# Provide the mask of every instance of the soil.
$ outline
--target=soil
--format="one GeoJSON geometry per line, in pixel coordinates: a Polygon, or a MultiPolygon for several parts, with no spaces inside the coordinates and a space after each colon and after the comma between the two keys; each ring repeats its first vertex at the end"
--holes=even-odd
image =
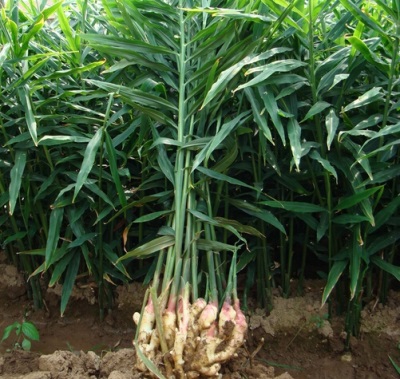
{"type": "MultiPolygon", "coordinates": [[[[372,304],[364,309],[362,331],[359,339],[352,338],[349,352],[344,349],[343,319],[326,320],[327,309],[320,304],[323,283],[314,281],[309,283],[307,292],[304,296],[284,299],[277,293],[274,299],[274,309],[268,314],[258,309],[248,314],[249,330],[245,346],[241,348],[237,357],[223,367],[223,379],[270,379],[274,378],[285,379],[372,379],[381,378],[390,379],[399,377],[390,361],[389,356],[400,363],[400,350],[398,346],[400,337],[400,293],[392,292],[388,305],[372,304]]],[[[0,335],[6,326],[25,318],[35,324],[40,334],[40,341],[33,341],[31,351],[27,352],[16,348],[13,334],[0,345],[0,379],[132,379],[145,377],[134,370],[135,354],[131,343],[135,330],[131,315],[141,309],[144,290],[140,284],[135,283],[115,288],[116,306],[100,322],[94,289],[90,284],[75,288],[73,296],[63,317],[59,315],[60,287],[47,290],[44,310],[34,310],[31,302],[26,296],[23,278],[13,267],[0,262],[0,335]]]]}

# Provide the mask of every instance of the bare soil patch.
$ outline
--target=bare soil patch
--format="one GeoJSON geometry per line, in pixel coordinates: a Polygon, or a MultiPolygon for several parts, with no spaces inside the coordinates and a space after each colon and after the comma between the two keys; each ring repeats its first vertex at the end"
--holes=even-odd
{"type": "MultiPolygon", "coordinates": [[[[320,306],[321,292],[324,283],[311,281],[308,292],[304,296],[284,299],[277,294],[274,299],[274,310],[268,315],[262,310],[255,310],[248,314],[249,328],[246,344],[240,351],[238,357],[224,367],[223,378],[272,379],[307,379],[354,379],[399,378],[389,360],[389,355],[400,363],[399,336],[400,294],[393,291],[388,305],[372,304],[364,309],[362,333],[360,339],[352,339],[350,352],[344,350],[343,319],[334,319],[331,323],[326,320],[327,309],[320,306]]],[[[144,290],[140,284],[135,283],[116,288],[116,303],[114,309],[107,314],[104,320],[100,322],[93,285],[86,285],[75,288],[73,297],[63,318],[59,314],[59,288],[49,290],[46,296],[46,307],[42,310],[34,310],[31,302],[21,288],[21,279],[16,271],[3,264],[0,267],[0,333],[7,326],[26,317],[36,325],[40,333],[40,341],[33,342],[31,353],[12,349],[14,341],[11,337],[0,345],[0,379],[96,379],[123,379],[144,378],[143,374],[134,371],[135,354],[131,342],[135,332],[132,314],[141,308],[144,290]]]]}

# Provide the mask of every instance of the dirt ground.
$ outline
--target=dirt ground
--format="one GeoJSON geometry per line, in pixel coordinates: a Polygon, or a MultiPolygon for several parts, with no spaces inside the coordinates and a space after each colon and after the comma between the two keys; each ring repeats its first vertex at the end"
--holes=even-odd
{"type": "MultiPolygon", "coordinates": [[[[336,319],[329,323],[326,319],[327,308],[320,305],[323,282],[310,282],[305,296],[286,299],[276,296],[274,300],[274,309],[268,316],[261,309],[248,314],[249,330],[245,346],[240,351],[238,357],[223,367],[223,378],[275,379],[358,379],[399,378],[389,359],[389,355],[400,364],[400,327],[398,318],[400,314],[400,293],[392,292],[389,304],[366,307],[363,312],[363,325],[360,339],[351,339],[351,351],[344,351],[343,320],[336,319]]],[[[140,284],[132,284],[116,288],[116,307],[100,322],[92,286],[83,286],[75,289],[64,317],[59,316],[60,287],[50,289],[46,296],[46,308],[36,312],[26,296],[23,279],[13,267],[0,262],[0,335],[6,327],[16,321],[22,321],[24,316],[36,325],[40,333],[40,341],[32,343],[32,351],[28,352],[12,349],[16,341],[11,336],[0,345],[0,379],[132,379],[145,377],[134,370],[135,356],[131,341],[135,332],[132,316],[133,312],[140,310],[144,291],[140,284]]]]}

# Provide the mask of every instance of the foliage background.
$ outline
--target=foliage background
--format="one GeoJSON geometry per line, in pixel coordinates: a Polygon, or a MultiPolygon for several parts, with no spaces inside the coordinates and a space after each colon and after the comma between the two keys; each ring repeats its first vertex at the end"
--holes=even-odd
{"type": "MultiPolygon", "coordinates": [[[[181,142],[188,154],[197,201],[191,212],[194,224],[213,225],[206,240],[217,264],[220,293],[226,284],[231,258],[230,248],[238,252],[237,273],[244,279],[239,290],[246,307],[248,296],[256,296],[259,306],[271,307],[271,288],[280,287],[285,297],[301,292],[305,277],[323,277],[327,282],[323,297],[338,312],[346,312],[346,330],[357,335],[361,306],[375,296],[384,302],[393,279],[400,279],[398,256],[399,224],[399,64],[400,1],[230,1],[187,1],[186,34],[189,52],[184,80],[186,91],[185,116],[190,126],[180,137],[176,122],[179,108],[180,50],[175,1],[137,0],[57,2],[51,5],[12,0],[1,9],[0,38],[0,204],[4,211],[0,216],[0,241],[10,260],[26,273],[36,307],[41,307],[42,286],[63,282],[61,313],[65,310],[75,280],[95,280],[98,286],[100,313],[112,305],[112,286],[128,280],[141,280],[148,285],[156,269],[157,243],[168,240],[168,221],[177,201],[173,177],[181,142]],[[299,286],[294,289],[289,283],[295,277],[299,286]],[[200,220],[197,211],[208,216],[200,220]]],[[[199,254],[198,281],[200,289],[206,286],[208,274],[199,254]]]]}

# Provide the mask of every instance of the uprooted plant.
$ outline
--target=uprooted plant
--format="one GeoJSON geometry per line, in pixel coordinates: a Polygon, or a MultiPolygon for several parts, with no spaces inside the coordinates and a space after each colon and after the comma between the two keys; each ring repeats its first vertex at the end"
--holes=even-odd
{"type": "Polygon", "coordinates": [[[84,35],[90,46],[122,59],[106,69],[106,73],[118,72],[124,67],[124,76],[131,75],[130,87],[107,82],[88,81],[106,91],[114,93],[132,107],[151,133],[152,143],[148,150],[150,166],[140,189],[160,187],[154,196],[164,208],[142,216],[133,222],[140,223],[167,216],[167,224],[162,227],[154,239],[129,252],[119,260],[135,257],[148,257],[157,253],[155,274],[141,313],[135,313],[134,320],[138,327],[134,343],[138,358],[137,368],[152,376],[174,378],[189,378],[218,375],[222,363],[232,358],[244,341],[247,328],[245,316],[241,310],[236,290],[236,256],[239,249],[247,245],[242,233],[264,237],[256,229],[220,214],[219,205],[224,203],[225,186],[234,185],[256,192],[254,187],[230,176],[228,171],[238,154],[238,136],[247,130],[246,126],[251,120],[251,112],[242,106],[245,99],[231,93],[238,85],[237,80],[244,66],[253,62],[263,61],[286,50],[276,49],[258,54],[263,36],[250,33],[254,20],[266,21],[252,13],[251,4],[232,2],[233,10],[209,8],[211,2],[157,1],[146,2],[131,0],[123,2],[103,2],[114,36],[84,35]],[[203,8],[184,8],[200,4],[203,8]]]}

